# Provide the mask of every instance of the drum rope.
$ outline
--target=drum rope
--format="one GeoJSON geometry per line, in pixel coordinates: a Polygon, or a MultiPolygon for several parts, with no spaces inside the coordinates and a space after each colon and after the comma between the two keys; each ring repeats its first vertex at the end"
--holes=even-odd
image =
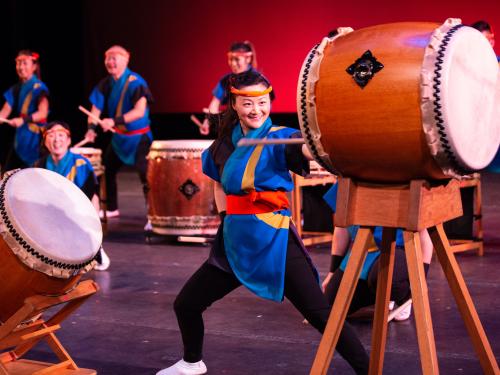
{"type": "Polygon", "coordinates": [[[452,167],[456,169],[456,171],[462,174],[470,174],[472,171],[462,167],[458,162],[451,148],[445,129],[443,115],[441,110],[442,106],[440,92],[441,94],[441,72],[443,68],[442,66],[444,62],[445,54],[446,49],[454,33],[465,25],[460,24],[451,28],[444,37],[437,53],[433,79],[434,83],[433,86],[434,90],[433,94],[434,100],[434,109],[436,125],[439,129],[438,132],[440,136],[440,141],[446,155],[452,167]]]}
{"type": "Polygon", "coordinates": [[[84,268],[92,262],[95,259],[93,258],[81,264],[70,264],[61,262],[51,259],[46,256],[39,253],[27,243],[24,239],[16,230],[10,220],[7,213],[5,205],[5,188],[8,181],[14,174],[21,170],[18,170],[13,173],[9,175],[4,178],[0,187],[0,215],[10,235],[15,239],[17,243],[21,246],[30,254],[34,257],[49,265],[62,269],[68,269],[79,270],[84,268]]]}
{"type": "Polygon", "coordinates": [[[306,62],[304,70],[302,77],[300,88],[300,103],[302,122],[304,129],[305,134],[305,138],[310,149],[317,162],[324,168],[328,171],[334,173],[328,165],[326,165],[320,156],[318,151],[312,138],[311,129],[310,131],[307,113],[307,83],[312,61],[320,44],[316,44],[311,51],[306,62]]]}

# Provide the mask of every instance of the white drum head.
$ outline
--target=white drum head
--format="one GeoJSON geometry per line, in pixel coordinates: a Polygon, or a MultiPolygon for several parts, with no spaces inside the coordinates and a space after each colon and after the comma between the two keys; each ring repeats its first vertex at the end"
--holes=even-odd
{"type": "Polygon", "coordinates": [[[76,154],[83,155],[100,155],[102,154],[102,150],[96,148],[86,147],[73,147],[69,150],[72,152],[76,154]]]}
{"type": "Polygon", "coordinates": [[[102,244],[102,230],[100,221],[96,211],[91,202],[77,186],[62,176],[54,172],[38,168],[31,168],[18,171],[7,177],[2,182],[2,190],[0,194],[0,207],[3,211],[0,223],[0,231],[7,242],[22,261],[32,268],[57,277],[68,277],[75,272],[85,269],[93,259],[102,244]]]}
{"type": "Polygon", "coordinates": [[[500,118],[494,116],[495,106],[500,106],[498,91],[498,63],[494,52],[486,38],[478,31],[469,27],[462,27],[456,31],[447,48],[443,63],[441,91],[444,123],[450,144],[459,164],[468,169],[475,170],[482,169],[490,163],[497,151],[500,139],[500,118]]]}
{"type": "Polygon", "coordinates": [[[445,174],[451,177],[459,177],[464,174],[484,168],[491,162],[497,151],[500,140],[500,87],[498,63],[494,52],[486,38],[475,29],[461,25],[459,20],[450,19],[432,34],[430,45],[426,49],[423,65],[421,90],[422,96],[421,106],[424,130],[431,153],[445,174]]]}

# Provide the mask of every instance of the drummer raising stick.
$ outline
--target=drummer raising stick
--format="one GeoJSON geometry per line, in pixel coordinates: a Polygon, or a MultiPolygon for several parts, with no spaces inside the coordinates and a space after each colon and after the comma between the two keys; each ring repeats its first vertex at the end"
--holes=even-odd
{"type": "Polygon", "coordinates": [[[84,139],[94,142],[96,137],[96,129],[98,125],[105,131],[113,131],[112,139],[103,156],[103,163],[106,169],[106,182],[108,206],[107,218],[119,216],[117,194],[116,175],[123,164],[133,166],[138,172],[145,196],[149,189],[146,178],[147,166],[146,157],[153,138],[150,127],[149,114],[149,105],[152,101],[152,96],[146,81],[139,75],[128,68],[130,54],[125,48],[116,45],[109,48],[105,53],[104,63],[109,75],[98,83],[94,88],[89,98],[92,105],[88,119],[89,128],[84,139]]]}

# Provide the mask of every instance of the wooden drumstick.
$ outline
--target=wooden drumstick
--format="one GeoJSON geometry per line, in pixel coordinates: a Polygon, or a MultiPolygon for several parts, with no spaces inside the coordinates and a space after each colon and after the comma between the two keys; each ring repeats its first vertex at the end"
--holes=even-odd
{"type": "Polygon", "coordinates": [[[197,126],[201,128],[203,125],[198,119],[195,115],[191,115],[190,117],[191,121],[193,121],[197,126]]]}
{"type": "MultiPolygon", "coordinates": [[[[79,106],[78,109],[92,119],[102,126],[102,120],[97,116],[93,114],[85,108],[83,106],[79,106]]],[[[116,131],[112,128],[108,130],[114,133],[116,131]]]]}
{"type": "Polygon", "coordinates": [[[0,123],[6,123],[10,125],[11,125],[11,120],[5,118],[1,118],[0,116],[0,123]]]}
{"type": "Polygon", "coordinates": [[[82,146],[90,142],[90,140],[85,138],[86,139],[84,139],[73,146],[71,147],[76,148],[77,148],[82,146]]]}
{"type": "Polygon", "coordinates": [[[242,138],[236,145],[240,147],[258,145],[263,145],[286,144],[304,144],[305,140],[302,138],[298,138],[276,139],[248,139],[242,138]]]}

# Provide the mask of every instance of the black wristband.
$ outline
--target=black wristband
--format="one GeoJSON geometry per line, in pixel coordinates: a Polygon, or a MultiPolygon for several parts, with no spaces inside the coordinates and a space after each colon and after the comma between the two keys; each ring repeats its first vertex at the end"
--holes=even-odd
{"type": "Polygon", "coordinates": [[[223,221],[226,215],[226,211],[225,210],[220,212],[219,211],[219,216],[221,220],[222,221],[223,221]]]}
{"type": "Polygon", "coordinates": [[[25,119],[25,122],[28,123],[32,123],[33,121],[33,117],[32,115],[28,115],[25,119]]]}
{"type": "Polygon", "coordinates": [[[118,116],[114,118],[115,125],[125,125],[125,123],[124,116],[122,115],[120,116],[118,116]]]}
{"type": "Polygon", "coordinates": [[[96,123],[92,123],[88,125],[88,129],[91,130],[93,130],[95,132],[97,128],[97,124],[96,123]]]}
{"type": "Polygon", "coordinates": [[[345,256],[333,255],[331,256],[330,271],[330,272],[334,273],[340,266],[345,256]]]}

